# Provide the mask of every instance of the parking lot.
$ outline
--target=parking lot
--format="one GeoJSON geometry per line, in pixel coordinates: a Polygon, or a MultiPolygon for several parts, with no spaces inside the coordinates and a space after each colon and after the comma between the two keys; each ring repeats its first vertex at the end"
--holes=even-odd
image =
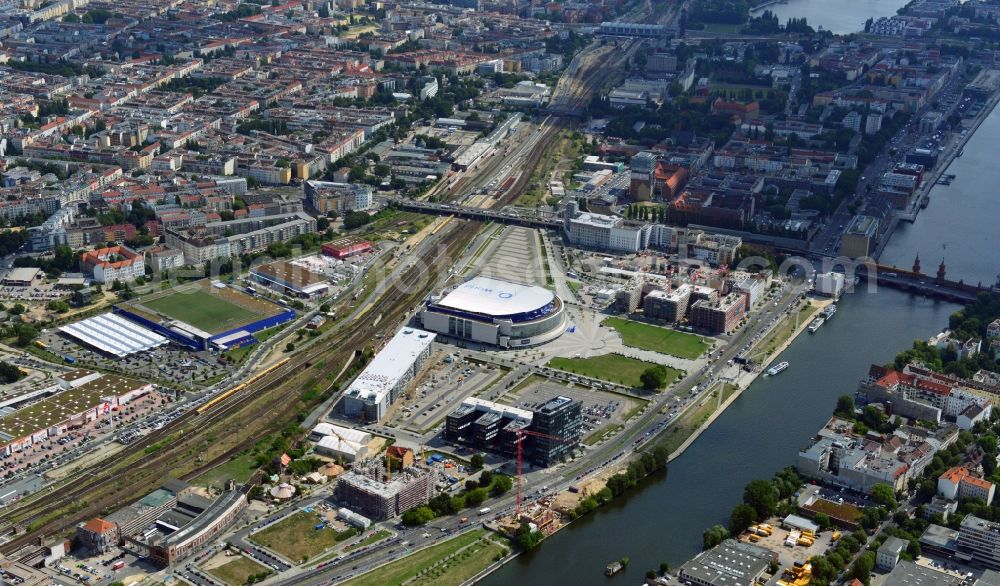
{"type": "Polygon", "coordinates": [[[499,402],[523,409],[533,409],[558,396],[566,396],[582,402],[583,435],[584,441],[590,434],[623,424],[629,414],[645,405],[645,401],[616,394],[573,383],[565,384],[547,380],[541,382],[531,383],[501,397],[499,402]]]}
{"type": "Polygon", "coordinates": [[[35,471],[40,475],[39,469],[47,470],[71,461],[77,457],[82,447],[93,442],[97,442],[117,432],[118,428],[138,421],[160,410],[171,401],[170,397],[154,391],[145,396],[135,400],[117,411],[112,411],[98,419],[72,430],[61,436],[48,438],[21,451],[0,457],[0,470],[3,478],[8,480],[23,472],[35,471]]]}
{"type": "Polygon", "coordinates": [[[191,388],[199,387],[229,373],[232,367],[224,357],[217,353],[206,351],[197,352],[172,344],[151,351],[139,353],[120,359],[113,359],[79,344],[54,330],[45,330],[39,339],[45,345],[47,350],[62,357],[71,357],[75,366],[82,367],[98,368],[148,380],[160,381],[166,384],[191,388]]]}
{"type": "Polygon", "coordinates": [[[440,346],[444,351],[436,353],[430,365],[417,380],[416,384],[404,399],[392,408],[396,415],[393,419],[398,425],[419,433],[429,431],[438,425],[461,401],[470,396],[480,394],[488,389],[495,388],[496,383],[507,373],[507,369],[457,358],[446,351],[452,348],[445,346],[440,346]]]}
{"type": "Polygon", "coordinates": [[[58,288],[53,284],[41,284],[33,286],[23,287],[6,286],[0,287],[0,299],[19,301],[41,301],[41,302],[66,298],[70,296],[71,292],[68,289],[58,288]]]}

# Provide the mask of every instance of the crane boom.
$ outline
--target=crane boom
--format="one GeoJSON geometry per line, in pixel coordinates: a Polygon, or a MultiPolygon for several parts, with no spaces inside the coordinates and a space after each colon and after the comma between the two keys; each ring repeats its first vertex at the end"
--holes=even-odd
{"type": "Polygon", "coordinates": [[[564,442],[570,441],[566,438],[547,434],[526,429],[520,429],[515,432],[517,435],[517,461],[516,465],[517,485],[516,508],[516,516],[520,518],[520,513],[522,497],[522,475],[523,447],[524,436],[532,436],[564,442]]]}

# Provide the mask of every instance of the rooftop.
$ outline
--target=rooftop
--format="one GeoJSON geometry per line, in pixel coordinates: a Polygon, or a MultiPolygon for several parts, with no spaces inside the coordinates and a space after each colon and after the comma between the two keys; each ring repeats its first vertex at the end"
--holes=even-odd
{"type": "Polygon", "coordinates": [[[469,280],[457,287],[435,304],[438,306],[497,317],[507,316],[531,312],[540,309],[553,302],[555,296],[553,292],[543,287],[524,285],[481,276],[469,280]]]}
{"type": "Polygon", "coordinates": [[[374,403],[380,403],[385,396],[412,368],[415,360],[435,339],[436,334],[413,328],[406,327],[396,333],[348,388],[345,395],[374,403]]]}

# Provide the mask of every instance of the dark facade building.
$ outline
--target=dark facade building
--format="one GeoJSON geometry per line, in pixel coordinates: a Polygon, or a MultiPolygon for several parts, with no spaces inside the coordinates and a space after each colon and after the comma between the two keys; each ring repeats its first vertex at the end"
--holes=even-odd
{"type": "Polygon", "coordinates": [[[454,411],[446,417],[445,436],[448,441],[465,443],[479,450],[495,452],[511,459],[517,455],[518,442],[524,441],[523,452],[526,458],[542,466],[547,466],[557,461],[578,446],[582,431],[582,410],[581,403],[566,397],[555,397],[534,411],[529,411],[474,398],[468,398],[454,411]],[[549,435],[560,439],[549,439],[532,434],[532,432],[549,435]]]}
{"type": "Polygon", "coordinates": [[[548,401],[534,412],[531,427],[532,431],[554,437],[550,438],[538,436],[532,436],[532,458],[535,463],[542,466],[550,466],[569,454],[579,443],[582,432],[582,402],[563,396],[558,396],[548,401]]]}

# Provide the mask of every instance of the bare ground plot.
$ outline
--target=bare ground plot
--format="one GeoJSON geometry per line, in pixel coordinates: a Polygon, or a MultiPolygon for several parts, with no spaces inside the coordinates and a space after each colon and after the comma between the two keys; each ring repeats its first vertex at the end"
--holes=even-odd
{"type": "Polygon", "coordinates": [[[230,586],[241,586],[247,583],[250,576],[259,576],[272,573],[268,568],[244,556],[240,555],[228,558],[221,554],[202,566],[205,571],[230,586]]]}

